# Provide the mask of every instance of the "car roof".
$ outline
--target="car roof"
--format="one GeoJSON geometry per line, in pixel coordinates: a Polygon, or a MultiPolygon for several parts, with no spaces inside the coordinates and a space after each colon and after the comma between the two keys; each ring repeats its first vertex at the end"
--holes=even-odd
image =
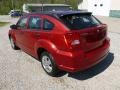
{"type": "Polygon", "coordinates": [[[42,12],[34,13],[24,14],[24,16],[35,15],[48,15],[53,17],[60,18],[60,17],[74,14],[85,15],[91,15],[92,13],[91,12],[83,11],[46,11],[42,12]]]}

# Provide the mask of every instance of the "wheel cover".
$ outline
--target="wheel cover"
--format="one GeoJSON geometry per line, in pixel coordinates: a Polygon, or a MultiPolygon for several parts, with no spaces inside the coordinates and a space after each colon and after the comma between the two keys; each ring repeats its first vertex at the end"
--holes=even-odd
{"type": "Polygon", "coordinates": [[[47,72],[49,73],[52,72],[52,64],[50,58],[47,56],[43,56],[42,59],[42,63],[43,67],[46,71],[47,72]]]}

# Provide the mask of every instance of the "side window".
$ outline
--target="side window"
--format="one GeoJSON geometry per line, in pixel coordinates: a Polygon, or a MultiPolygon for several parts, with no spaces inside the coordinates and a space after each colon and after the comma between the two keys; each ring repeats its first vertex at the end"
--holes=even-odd
{"type": "Polygon", "coordinates": [[[34,30],[38,29],[41,29],[41,19],[38,17],[30,17],[28,25],[29,29],[34,29],[32,30],[36,29],[34,30]]]}
{"type": "Polygon", "coordinates": [[[54,24],[50,21],[46,19],[44,19],[43,24],[43,29],[46,30],[52,30],[54,28],[54,24]]]}
{"type": "Polygon", "coordinates": [[[27,28],[26,24],[27,26],[27,18],[25,17],[23,18],[19,19],[21,20],[17,23],[19,29],[26,29],[27,28]]]}

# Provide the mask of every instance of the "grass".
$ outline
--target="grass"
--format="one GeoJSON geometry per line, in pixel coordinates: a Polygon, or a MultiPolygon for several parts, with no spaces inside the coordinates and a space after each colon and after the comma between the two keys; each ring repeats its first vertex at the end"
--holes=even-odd
{"type": "Polygon", "coordinates": [[[4,26],[10,22],[0,22],[0,27],[3,26],[4,26]]]}

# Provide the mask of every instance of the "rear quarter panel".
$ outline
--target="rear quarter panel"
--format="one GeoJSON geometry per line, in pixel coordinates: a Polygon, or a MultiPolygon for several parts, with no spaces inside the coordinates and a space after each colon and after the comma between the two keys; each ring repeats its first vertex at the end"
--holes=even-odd
{"type": "Polygon", "coordinates": [[[58,20],[52,17],[47,15],[43,15],[42,18],[45,19],[46,19],[52,22],[53,24],[54,22],[54,26],[53,30],[48,31],[42,30],[40,33],[40,37],[36,43],[35,46],[34,45],[36,55],[37,55],[37,51],[39,48],[43,48],[47,50],[49,52],[54,56],[57,51],[59,51],[59,50],[64,48],[65,46],[66,48],[66,45],[64,41],[64,35],[69,29],[58,20]]]}

